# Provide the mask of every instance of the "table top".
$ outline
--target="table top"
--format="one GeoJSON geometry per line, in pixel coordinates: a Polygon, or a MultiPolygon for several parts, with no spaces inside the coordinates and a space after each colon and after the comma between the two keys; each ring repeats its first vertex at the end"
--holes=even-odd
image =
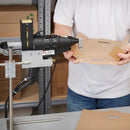
{"type": "MultiPolygon", "coordinates": [[[[49,114],[43,115],[31,116],[15,117],[14,118],[14,130],[53,130],[75,130],[77,126],[77,124],[81,114],[81,111],[77,111],[79,112],[69,112],[61,113],[49,114]]],[[[103,109],[99,109],[99,111],[105,111],[110,110],[119,111],[125,113],[130,113],[130,107],[121,107],[117,108],[103,109]]],[[[7,130],[7,119],[0,119],[0,130],[7,130]]]]}

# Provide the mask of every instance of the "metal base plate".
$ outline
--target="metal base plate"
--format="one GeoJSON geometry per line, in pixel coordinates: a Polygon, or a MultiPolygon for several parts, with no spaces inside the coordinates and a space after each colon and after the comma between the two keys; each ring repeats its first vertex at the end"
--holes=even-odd
{"type": "Polygon", "coordinates": [[[22,62],[29,62],[29,64],[24,64],[23,63],[22,68],[33,68],[44,67],[48,67],[52,66],[53,62],[52,58],[50,57],[47,59],[43,59],[43,51],[39,50],[35,50],[37,51],[23,51],[22,54],[22,62]]]}

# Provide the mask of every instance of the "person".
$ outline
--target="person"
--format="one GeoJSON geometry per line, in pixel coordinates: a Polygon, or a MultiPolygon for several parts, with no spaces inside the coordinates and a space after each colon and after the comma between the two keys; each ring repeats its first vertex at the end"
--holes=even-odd
{"type": "MultiPolygon", "coordinates": [[[[75,63],[76,58],[73,56],[73,52],[71,51],[64,53],[64,57],[69,60],[69,68],[68,85],[67,104],[67,108],[68,112],[75,111],[80,111],[83,109],[98,109],[127,106],[130,106],[130,43],[126,47],[127,54],[118,53],[118,55],[122,60],[118,62],[118,66],[110,65],[100,65],[85,63],[75,63]]],[[[80,32],[84,34],[90,38],[103,39],[107,39],[119,41],[123,41],[125,37],[129,34],[130,24],[130,1],[128,0],[70,0],[58,0],[55,9],[54,16],[55,30],[55,34],[67,36],[67,35],[76,36],[80,32]]]]}

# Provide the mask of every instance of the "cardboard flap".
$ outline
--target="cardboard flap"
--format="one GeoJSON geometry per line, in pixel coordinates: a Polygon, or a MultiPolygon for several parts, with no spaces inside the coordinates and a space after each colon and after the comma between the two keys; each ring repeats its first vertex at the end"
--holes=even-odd
{"type": "Polygon", "coordinates": [[[130,35],[126,35],[128,36],[122,41],[122,45],[121,48],[124,49],[125,49],[126,45],[129,41],[130,37],[130,35]]]}
{"type": "Polygon", "coordinates": [[[122,113],[121,113],[117,111],[101,111],[87,110],[83,110],[80,117],[76,130],[130,130],[130,114],[122,113]]]}
{"type": "Polygon", "coordinates": [[[125,51],[124,50],[128,42],[129,38],[128,35],[123,42],[110,40],[106,39],[95,39],[89,38],[83,34],[82,33],[78,33],[77,38],[82,38],[83,40],[82,49],[80,50],[79,51],[78,44],[73,46],[72,49],[73,53],[74,51],[74,56],[76,57],[78,62],[85,62],[95,64],[104,64],[117,65],[118,61],[120,60],[118,56],[116,55],[119,53],[125,53],[125,51]],[[114,51],[112,50],[115,49],[115,47],[121,48],[117,50],[119,51],[118,52],[114,50],[114,51]],[[112,55],[108,55],[111,53],[112,51],[112,55]],[[113,55],[113,52],[115,52],[117,53],[114,53],[114,57],[113,55]]]}

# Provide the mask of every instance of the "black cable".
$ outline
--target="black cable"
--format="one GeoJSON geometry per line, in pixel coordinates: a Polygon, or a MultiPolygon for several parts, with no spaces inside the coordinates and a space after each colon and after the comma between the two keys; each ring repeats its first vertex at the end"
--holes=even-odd
{"type": "MultiPolygon", "coordinates": [[[[25,79],[21,81],[16,87],[13,91],[13,98],[19,91],[19,90],[23,84],[29,80],[31,78],[29,77],[25,78],[23,78],[25,79]]],[[[8,107],[9,97],[8,97],[5,102],[4,106],[5,118],[9,117],[8,116],[8,107]]]]}
{"type": "MultiPolygon", "coordinates": [[[[5,102],[4,107],[5,117],[6,119],[8,115],[8,111],[7,113],[8,110],[8,106],[7,108],[8,105],[9,99],[9,97],[8,97],[5,102]]],[[[21,85],[25,82],[25,79],[21,81],[16,87],[13,91],[13,98],[17,92],[17,91],[21,85]]]]}
{"type": "MultiPolygon", "coordinates": [[[[25,79],[21,81],[16,87],[13,91],[13,97],[19,92],[29,85],[31,85],[38,80],[38,78],[39,68],[30,68],[28,74],[29,75],[25,78],[23,78],[25,79]]],[[[9,117],[8,116],[8,107],[9,97],[8,97],[5,102],[4,106],[5,118],[9,117]]]]}
{"type": "Polygon", "coordinates": [[[32,36],[35,38],[41,36],[40,32],[43,32],[43,30],[37,32],[32,36]]]}
{"type": "MultiPolygon", "coordinates": [[[[49,88],[52,78],[54,74],[55,68],[56,68],[57,60],[55,60],[55,62],[53,70],[51,74],[51,76],[49,82],[48,82],[46,90],[44,92],[43,96],[36,107],[32,110],[35,111],[36,111],[39,106],[40,106],[42,102],[45,98],[45,96],[49,88]]],[[[33,112],[30,114],[33,115],[33,112]]]]}

